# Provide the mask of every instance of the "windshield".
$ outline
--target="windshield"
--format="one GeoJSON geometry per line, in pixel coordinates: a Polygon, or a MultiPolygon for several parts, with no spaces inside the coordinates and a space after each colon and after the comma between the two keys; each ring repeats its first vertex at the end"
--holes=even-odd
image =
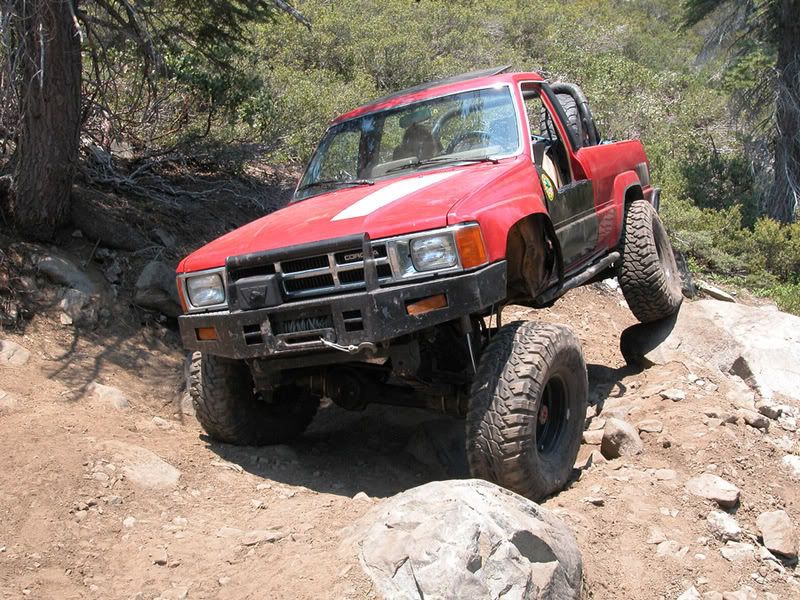
{"type": "Polygon", "coordinates": [[[520,145],[516,113],[509,87],[469,91],[432,99],[394,109],[373,113],[337,124],[327,131],[298,186],[294,199],[301,199],[340,187],[372,184],[375,178],[402,175],[435,165],[486,160],[515,153],[520,145]]]}

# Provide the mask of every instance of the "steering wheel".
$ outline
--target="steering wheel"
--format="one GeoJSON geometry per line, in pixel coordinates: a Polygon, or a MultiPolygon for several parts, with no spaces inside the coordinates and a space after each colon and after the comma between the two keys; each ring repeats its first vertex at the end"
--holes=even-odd
{"type": "Polygon", "coordinates": [[[445,154],[452,154],[462,143],[473,140],[476,142],[491,142],[491,136],[487,131],[474,130],[466,131],[459,134],[452,140],[445,150],[445,154]]]}

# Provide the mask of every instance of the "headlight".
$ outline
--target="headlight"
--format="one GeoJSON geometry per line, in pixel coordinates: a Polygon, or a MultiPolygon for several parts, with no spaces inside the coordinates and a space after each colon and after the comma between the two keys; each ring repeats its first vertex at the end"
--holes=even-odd
{"type": "Polygon", "coordinates": [[[489,263],[489,258],[480,228],[477,223],[466,223],[432,231],[381,240],[386,242],[394,278],[400,280],[426,276],[430,276],[433,272],[446,274],[474,268],[489,263]]]}
{"type": "Polygon", "coordinates": [[[217,273],[211,273],[209,274],[186,278],[186,287],[190,303],[196,307],[204,307],[221,304],[225,301],[225,290],[223,281],[221,275],[217,273]]]}
{"type": "Polygon", "coordinates": [[[428,271],[453,267],[458,263],[458,257],[455,242],[452,233],[448,232],[440,234],[412,239],[410,245],[410,252],[413,265],[417,271],[428,271]]]}

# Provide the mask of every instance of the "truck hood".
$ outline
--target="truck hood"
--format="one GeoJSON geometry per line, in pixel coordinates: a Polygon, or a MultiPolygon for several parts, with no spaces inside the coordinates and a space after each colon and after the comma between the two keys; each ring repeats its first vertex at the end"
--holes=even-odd
{"type": "Polygon", "coordinates": [[[188,272],[224,266],[226,259],[231,256],[263,251],[368,232],[371,240],[446,226],[449,211],[456,203],[482,188],[509,169],[515,161],[511,159],[495,163],[481,163],[427,171],[404,177],[378,181],[373,185],[338,189],[297,202],[245,225],[207,244],[186,257],[178,267],[178,272],[188,272]]]}

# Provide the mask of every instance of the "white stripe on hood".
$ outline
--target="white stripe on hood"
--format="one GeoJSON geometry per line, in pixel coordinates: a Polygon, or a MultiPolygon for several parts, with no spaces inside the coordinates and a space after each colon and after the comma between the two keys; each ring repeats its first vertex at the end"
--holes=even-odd
{"type": "Polygon", "coordinates": [[[440,181],[445,180],[461,171],[451,171],[442,173],[436,173],[399,181],[388,185],[375,192],[369,194],[356,202],[333,217],[332,221],[343,220],[365,216],[408,195],[440,181]]]}

